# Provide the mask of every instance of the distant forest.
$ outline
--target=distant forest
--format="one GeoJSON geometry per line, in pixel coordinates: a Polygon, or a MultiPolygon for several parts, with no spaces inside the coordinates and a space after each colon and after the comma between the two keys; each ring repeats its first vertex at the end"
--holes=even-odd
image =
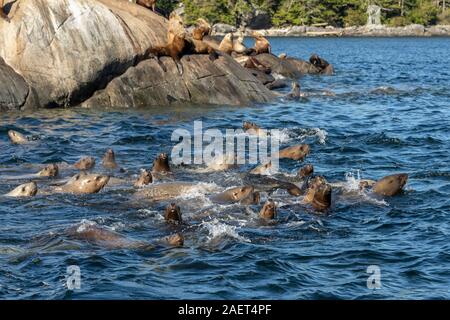
{"type": "Polygon", "coordinates": [[[313,25],[343,27],[365,25],[367,20],[367,8],[370,3],[381,7],[381,23],[391,26],[401,26],[412,24],[432,25],[437,24],[450,24],[450,0],[324,0],[158,0],[158,10],[166,14],[177,7],[182,2],[185,8],[184,12],[186,23],[191,24],[199,17],[207,18],[212,23],[225,23],[233,25],[239,25],[249,17],[255,16],[255,14],[264,14],[270,25],[274,27],[281,27],[291,25],[313,25]]]}

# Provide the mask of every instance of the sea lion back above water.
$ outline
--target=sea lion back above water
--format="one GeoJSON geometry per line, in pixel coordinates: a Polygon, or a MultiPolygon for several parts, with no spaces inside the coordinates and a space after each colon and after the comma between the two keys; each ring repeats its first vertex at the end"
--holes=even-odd
{"type": "Polygon", "coordinates": [[[211,200],[218,203],[235,203],[245,199],[250,196],[251,196],[254,191],[254,190],[253,186],[240,186],[242,187],[237,187],[228,189],[218,194],[211,196],[211,200]]]}
{"type": "Polygon", "coordinates": [[[302,145],[297,145],[289,147],[286,148],[279,151],[279,159],[286,158],[294,160],[298,160],[303,161],[306,156],[310,153],[310,146],[307,144],[300,144],[302,145]]]}
{"type": "Polygon", "coordinates": [[[31,182],[29,183],[23,184],[17,187],[10,192],[5,195],[5,196],[10,197],[32,197],[36,195],[38,190],[37,184],[35,182],[31,182]]]}

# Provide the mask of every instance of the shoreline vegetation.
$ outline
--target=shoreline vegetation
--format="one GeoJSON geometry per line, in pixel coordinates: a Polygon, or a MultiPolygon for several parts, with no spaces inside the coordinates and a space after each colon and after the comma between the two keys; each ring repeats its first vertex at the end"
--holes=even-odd
{"type": "Polygon", "coordinates": [[[194,25],[197,18],[205,18],[214,26],[213,35],[222,36],[226,33],[249,29],[245,34],[251,34],[251,30],[258,30],[266,36],[282,37],[327,36],[377,36],[381,37],[410,36],[450,36],[450,0],[158,0],[157,8],[159,12],[165,14],[174,10],[183,17],[186,25],[194,25]]]}

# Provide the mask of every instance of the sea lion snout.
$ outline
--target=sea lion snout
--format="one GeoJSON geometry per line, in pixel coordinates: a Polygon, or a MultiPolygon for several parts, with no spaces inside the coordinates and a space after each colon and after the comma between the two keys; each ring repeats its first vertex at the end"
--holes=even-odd
{"type": "Polygon", "coordinates": [[[261,218],[268,219],[274,219],[276,216],[276,206],[275,202],[271,199],[268,199],[261,210],[259,214],[261,218]]]}
{"type": "Polygon", "coordinates": [[[183,223],[182,222],[182,216],[180,207],[175,204],[176,203],[170,203],[172,204],[168,205],[165,211],[165,215],[164,216],[166,221],[171,222],[183,223]]]}

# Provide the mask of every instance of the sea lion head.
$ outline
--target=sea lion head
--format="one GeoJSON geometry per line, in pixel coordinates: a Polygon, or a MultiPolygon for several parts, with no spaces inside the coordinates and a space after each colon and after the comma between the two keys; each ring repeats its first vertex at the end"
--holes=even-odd
{"type": "Polygon", "coordinates": [[[110,177],[108,176],[95,174],[79,173],[70,179],[64,187],[65,191],[81,194],[90,194],[97,193],[104,188],[104,187],[109,181],[110,177]]]}
{"type": "Polygon", "coordinates": [[[229,193],[231,197],[231,200],[238,201],[240,201],[248,197],[254,192],[254,188],[251,186],[244,186],[235,188],[229,190],[229,193]]]}
{"type": "Polygon", "coordinates": [[[314,168],[312,164],[308,164],[304,166],[298,171],[298,176],[302,178],[308,177],[309,176],[314,173],[314,168]]]}
{"type": "Polygon", "coordinates": [[[118,166],[115,160],[115,154],[113,150],[112,149],[108,149],[105,153],[103,158],[102,161],[102,165],[106,168],[113,169],[118,167],[118,166]]]}
{"type": "Polygon", "coordinates": [[[260,128],[256,125],[256,124],[252,122],[244,121],[243,123],[243,127],[244,131],[251,130],[251,129],[256,130],[260,128]]]}
{"type": "Polygon", "coordinates": [[[88,170],[92,169],[95,165],[96,163],[95,158],[89,156],[87,157],[83,157],[74,164],[74,166],[76,169],[83,170],[88,170]]]}
{"type": "Polygon", "coordinates": [[[278,59],[285,60],[287,58],[287,54],[285,53],[281,53],[278,57],[280,58],[278,59]]]}
{"type": "Polygon", "coordinates": [[[38,176],[45,177],[54,177],[58,176],[59,172],[59,170],[58,165],[54,164],[48,164],[50,165],[46,165],[42,170],[38,172],[38,176]]]}
{"type": "Polygon", "coordinates": [[[179,247],[184,245],[184,238],[182,234],[178,233],[167,237],[166,240],[169,245],[179,247]]]}
{"type": "Polygon", "coordinates": [[[269,161],[269,162],[258,166],[250,171],[250,174],[266,174],[272,167],[272,161],[269,161]]]}
{"type": "Polygon", "coordinates": [[[402,191],[408,180],[408,174],[393,174],[395,175],[390,175],[383,178],[377,181],[374,185],[372,190],[376,193],[385,196],[393,196],[398,194],[402,191]]]}
{"type": "Polygon", "coordinates": [[[171,172],[170,166],[169,165],[169,161],[168,154],[166,153],[162,153],[158,155],[154,161],[152,171],[155,172],[166,173],[171,172]]]}
{"type": "Polygon", "coordinates": [[[168,31],[171,33],[181,37],[185,37],[186,35],[186,31],[184,25],[183,19],[177,13],[173,11],[169,16],[168,31]]]}
{"type": "Polygon", "coordinates": [[[139,177],[136,181],[134,185],[137,188],[145,186],[153,182],[153,177],[150,171],[143,169],[142,169],[139,177]]]}
{"type": "Polygon", "coordinates": [[[275,202],[271,199],[268,199],[261,210],[259,214],[261,218],[268,219],[274,219],[276,216],[276,206],[275,202]]]}
{"type": "Polygon", "coordinates": [[[243,199],[240,203],[244,205],[256,205],[260,203],[260,193],[258,192],[252,192],[247,198],[243,199]]]}
{"type": "Polygon", "coordinates": [[[180,207],[175,204],[176,203],[172,203],[166,207],[165,214],[164,216],[166,221],[171,222],[181,223],[182,221],[182,216],[180,207]]]}
{"type": "Polygon", "coordinates": [[[332,189],[325,178],[322,176],[315,176],[309,183],[309,187],[306,195],[304,199],[304,203],[310,203],[314,209],[319,210],[325,210],[331,206],[331,201],[332,189]]]}
{"type": "Polygon", "coordinates": [[[8,135],[10,139],[13,144],[21,144],[28,143],[28,140],[26,136],[14,130],[9,130],[8,133],[8,135]]]}
{"type": "Polygon", "coordinates": [[[280,158],[287,158],[295,160],[303,160],[309,153],[310,155],[310,146],[307,144],[302,144],[300,145],[293,146],[282,150],[278,153],[280,154],[280,158]]]}
{"type": "Polygon", "coordinates": [[[7,196],[14,197],[31,197],[36,195],[38,190],[37,184],[35,182],[31,182],[29,183],[23,184],[17,187],[13,190],[7,194],[7,196]]]}

